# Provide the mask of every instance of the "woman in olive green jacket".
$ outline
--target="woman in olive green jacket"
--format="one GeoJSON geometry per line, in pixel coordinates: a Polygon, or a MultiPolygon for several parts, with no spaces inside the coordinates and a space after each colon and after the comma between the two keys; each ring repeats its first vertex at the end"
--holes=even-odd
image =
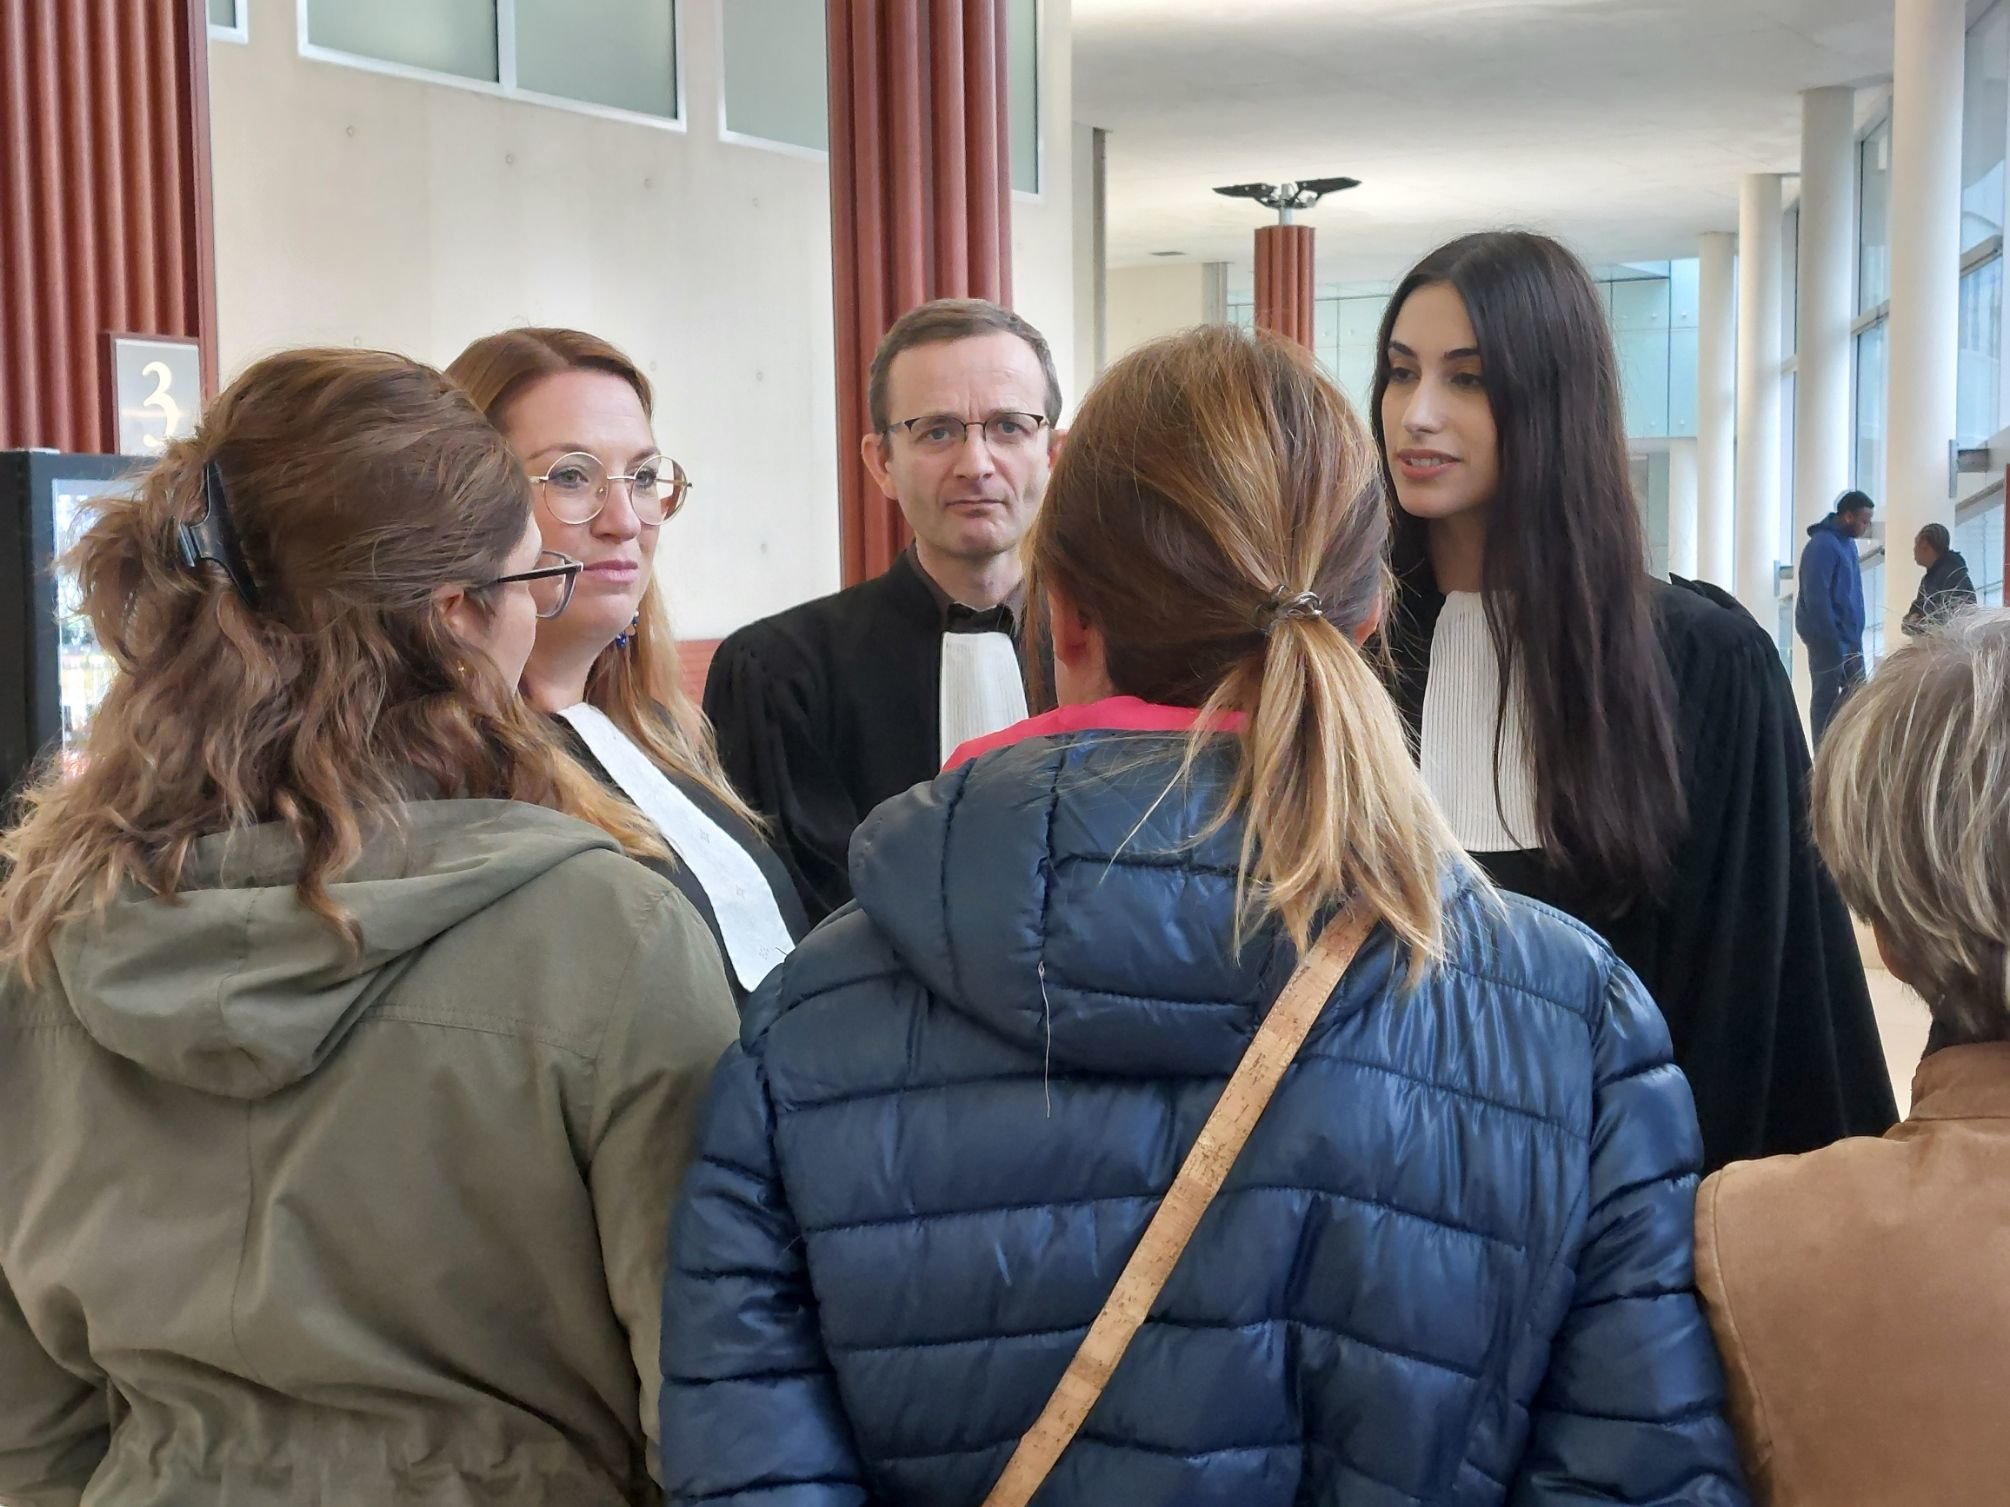
{"type": "Polygon", "coordinates": [[[85,538],[74,560],[92,625],[121,668],[89,732],[80,772],[43,783],[0,847],[0,1416],[0,1501],[12,1504],[610,1504],[652,1501],[664,1210],[691,1154],[694,1102],[736,1022],[715,946],[686,901],[628,854],[650,849],[645,828],[558,755],[514,691],[539,616],[564,609],[576,564],[541,556],[525,479],[502,439],[438,373],[391,355],[296,351],[255,365],[85,538]]]}

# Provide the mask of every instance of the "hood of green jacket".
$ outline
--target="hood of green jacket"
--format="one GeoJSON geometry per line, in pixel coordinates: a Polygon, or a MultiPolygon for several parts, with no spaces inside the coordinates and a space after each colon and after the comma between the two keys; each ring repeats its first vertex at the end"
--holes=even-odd
{"type": "Polygon", "coordinates": [[[306,1078],[337,1047],[355,1022],[435,939],[518,888],[581,852],[618,847],[604,832],[558,813],[507,802],[449,800],[406,805],[396,824],[371,837],[359,862],[329,888],[330,898],[361,928],[361,948],[300,902],[295,890],[300,848],[282,827],[267,825],[201,840],[179,893],[167,901],[130,886],[105,912],[62,928],[54,940],[55,984],[82,1025],[100,1045],[162,1079],[239,1100],[263,1098],[306,1078]]]}

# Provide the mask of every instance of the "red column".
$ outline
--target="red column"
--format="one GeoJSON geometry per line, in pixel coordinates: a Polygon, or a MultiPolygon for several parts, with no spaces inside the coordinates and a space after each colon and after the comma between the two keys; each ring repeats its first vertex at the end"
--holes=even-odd
{"type": "Polygon", "coordinates": [[[827,9],[838,436],[843,580],[852,584],[883,571],[906,544],[907,532],[897,506],[880,495],[858,457],[859,440],[870,430],[866,372],[879,341],[900,313],[938,297],[979,297],[1010,304],[1010,180],[1005,0],[829,0],[827,9]]]}
{"type": "Polygon", "coordinates": [[[1257,325],[1295,340],[1309,348],[1314,344],[1314,230],[1311,226],[1282,224],[1260,228],[1256,233],[1255,313],[1257,325]]]}
{"type": "Polygon", "coordinates": [[[115,441],[115,418],[105,410],[101,336],[108,331],[193,337],[202,342],[206,397],[215,387],[215,299],[207,77],[207,12],[204,0],[0,0],[0,262],[0,448],[47,446],[75,452],[110,451],[115,441]]]}

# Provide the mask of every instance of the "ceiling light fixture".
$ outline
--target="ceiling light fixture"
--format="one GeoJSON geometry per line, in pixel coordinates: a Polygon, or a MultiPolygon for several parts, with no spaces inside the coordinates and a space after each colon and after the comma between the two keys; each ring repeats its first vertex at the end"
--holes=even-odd
{"type": "Polygon", "coordinates": [[[1313,208],[1325,195],[1344,191],[1359,186],[1359,179],[1337,176],[1286,182],[1280,184],[1252,183],[1216,187],[1213,192],[1228,197],[1251,199],[1278,212],[1280,224],[1293,224],[1296,212],[1313,208]]]}

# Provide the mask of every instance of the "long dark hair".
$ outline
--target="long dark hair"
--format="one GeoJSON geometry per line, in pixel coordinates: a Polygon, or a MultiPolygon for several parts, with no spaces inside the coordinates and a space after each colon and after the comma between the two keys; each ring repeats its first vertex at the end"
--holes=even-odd
{"type": "Polygon", "coordinates": [[[1686,823],[1670,673],[1655,630],[1643,531],[1630,483],[1616,358],[1596,286],[1580,261],[1553,239],[1525,232],[1488,232],[1461,237],[1427,256],[1397,287],[1380,330],[1370,413],[1391,501],[1394,562],[1402,592],[1416,592],[1431,582],[1426,523],[1398,507],[1382,414],[1393,328],[1406,299],[1421,286],[1448,285],[1462,297],[1481,352],[1483,380],[1499,438],[1499,485],[1487,520],[1482,577],[1484,610],[1500,663],[1499,706],[1518,685],[1529,735],[1542,850],[1568,883],[1589,897],[1609,895],[1616,909],[1638,894],[1664,894],[1686,823]]]}

